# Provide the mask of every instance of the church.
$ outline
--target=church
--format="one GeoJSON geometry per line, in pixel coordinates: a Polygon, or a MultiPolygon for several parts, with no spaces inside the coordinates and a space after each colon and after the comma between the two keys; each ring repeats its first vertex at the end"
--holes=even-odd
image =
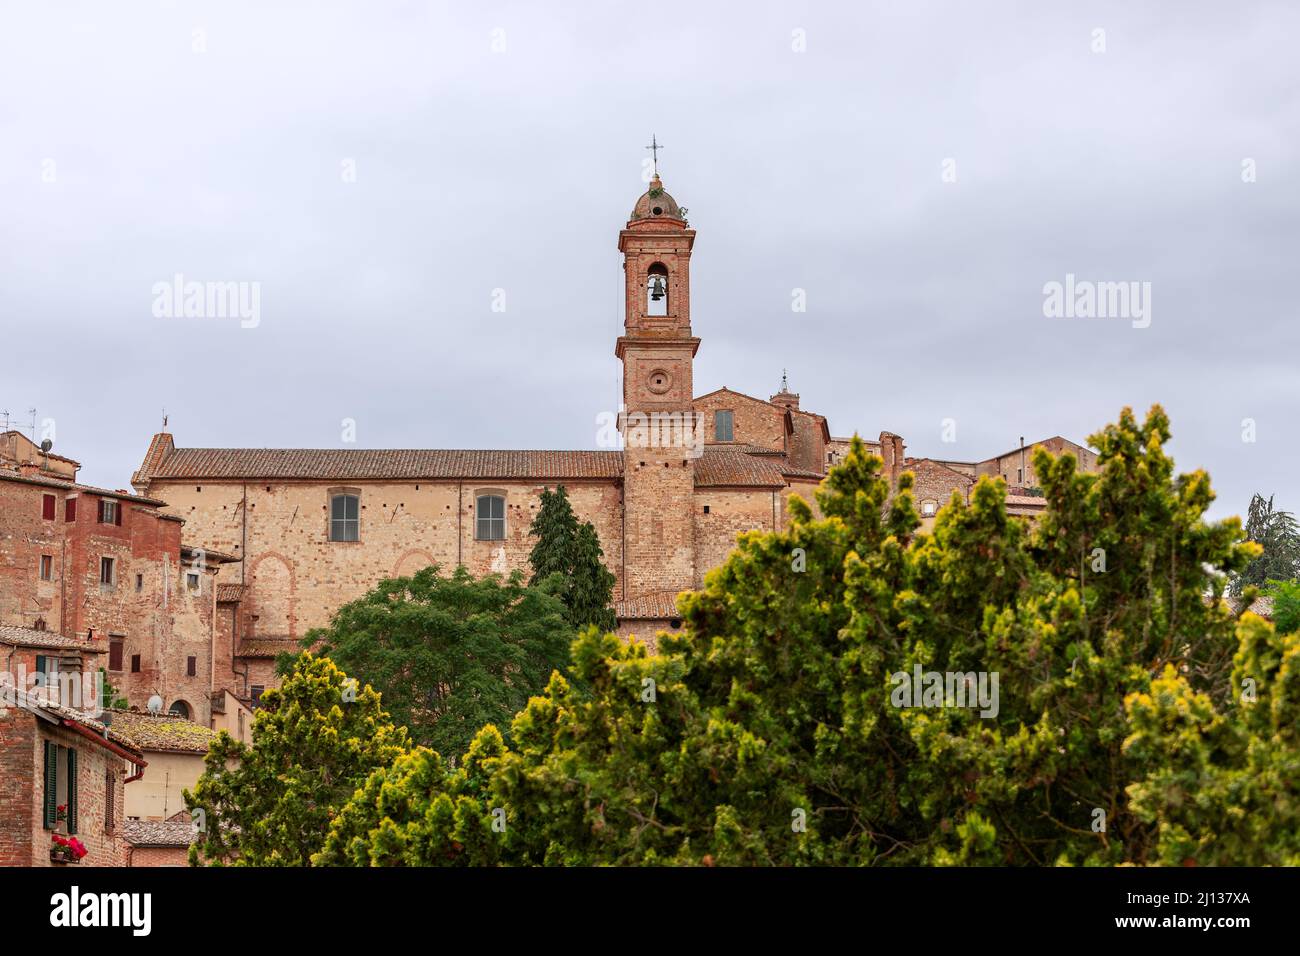
{"type": "MultiPolygon", "coordinates": [[[[529,531],[543,488],[564,484],[579,519],[593,523],[615,583],[615,607],[620,633],[652,642],[658,631],[678,628],[676,595],[701,586],[705,573],[723,562],[741,532],[784,528],[791,493],[812,502],[814,489],[848,448],[849,438],[834,437],[826,417],[804,409],[783,378],[780,390],[766,398],[722,388],[696,393],[692,363],[702,342],[691,316],[691,260],[696,234],[656,170],[617,237],[624,271],[624,324],[613,345],[622,367],[623,392],[616,447],[604,450],[522,450],[207,448],[178,446],[170,432],[155,434],[131,482],[138,496],[163,503],[162,512],[182,520],[187,548],[223,556],[215,577],[216,657],[236,678],[233,694],[248,701],[274,682],[273,659],[383,578],[411,574],[428,565],[465,566],[475,575],[528,569],[529,531]]],[[[979,475],[1006,477],[1010,512],[1031,516],[1041,509],[1026,445],[980,463],[907,458],[902,437],[884,431],[867,446],[881,457],[892,481],[906,469],[915,475],[917,504],[927,523],[955,491],[966,498],[979,475]]],[[[1096,466],[1093,452],[1058,436],[1036,444],[1077,454],[1084,469],[1096,466]]]]}

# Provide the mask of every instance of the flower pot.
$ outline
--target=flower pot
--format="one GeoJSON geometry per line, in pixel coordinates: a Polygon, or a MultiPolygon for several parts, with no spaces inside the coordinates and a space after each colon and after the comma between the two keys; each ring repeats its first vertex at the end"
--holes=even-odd
{"type": "Polygon", "coordinates": [[[71,851],[60,847],[52,847],[50,851],[50,856],[51,862],[58,864],[77,864],[80,862],[71,851]]]}

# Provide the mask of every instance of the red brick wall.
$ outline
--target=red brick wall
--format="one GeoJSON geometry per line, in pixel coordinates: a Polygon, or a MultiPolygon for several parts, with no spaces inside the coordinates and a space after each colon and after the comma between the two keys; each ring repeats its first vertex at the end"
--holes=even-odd
{"type": "MultiPolygon", "coordinates": [[[[54,866],[49,857],[52,831],[43,828],[44,740],[48,739],[64,747],[75,748],[78,754],[78,826],[76,836],[89,850],[79,866],[124,866],[124,846],[118,832],[124,813],[124,761],[79,734],[44,721],[25,709],[11,707],[0,712],[0,865],[54,866]],[[114,776],[115,830],[105,832],[106,772],[111,770],[114,776]]],[[[66,832],[66,823],[60,822],[57,832],[66,832]]],[[[66,772],[66,763],[60,760],[60,773],[66,772]]]]}
{"type": "Polygon", "coordinates": [[[41,616],[52,633],[83,639],[93,632],[83,651],[87,668],[107,667],[111,636],[123,638],[123,670],[109,673],[109,679],[131,705],[143,708],[154,693],[161,695],[167,708],[177,700],[187,701],[196,720],[206,724],[209,716],[207,698],[212,678],[211,650],[214,606],[213,568],[203,573],[201,594],[191,595],[184,585],[186,570],[180,559],[182,523],[162,517],[154,507],[119,500],[122,525],[98,522],[100,495],[56,490],[55,520],[42,519],[42,499],[50,488],[0,479],[0,624],[30,626],[41,616]],[[101,558],[115,560],[115,581],[111,586],[100,583],[101,558]],[[54,556],[52,581],[39,580],[40,555],[54,556]],[[77,498],[75,520],[65,521],[67,498],[77,498]],[[141,657],[141,672],[130,671],[132,655],[141,657]],[[195,676],[187,675],[188,657],[196,657],[195,676]]]}
{"type": "Polygon", "coordinates": [[[705,413],[705,442],[715,442],[714,413],[718,410],[731,410],[733,414],[733,440],[738,443],[779,451],[786,451],[785,409],[732,392],[722,390],[695,400],[692,407],[705,413]]]}
{"type": "Polygon", "coordinates": [[[772,531],[781,518],[781,505],[780,494],[767,489],[750,491],[721,489],[700,489],[696,494],[693,520],[697,568],[697,575],[693,587],[701,588],[707,571],[723,563],[730,552],[735,548],[737,535],[752,530],[772,531]],[[706,505],[710,508],[707,515],[703,510],[706,505]]]}
{"type": "Polygon", "coordinates": [[[127,847],[127,865],[131,867],[165,867],[188,866],[188,847],[127,847]]]}

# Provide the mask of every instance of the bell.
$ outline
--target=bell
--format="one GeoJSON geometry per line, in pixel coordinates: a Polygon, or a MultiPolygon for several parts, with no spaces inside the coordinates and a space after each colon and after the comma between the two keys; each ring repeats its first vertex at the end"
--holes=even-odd
{"type": "Polygon", "coordinates": [[[650,290],[650,297],[652,301],[660,301],[666,296],[666,286],[662,277],[657,275],[652,278],[650,290]]]}

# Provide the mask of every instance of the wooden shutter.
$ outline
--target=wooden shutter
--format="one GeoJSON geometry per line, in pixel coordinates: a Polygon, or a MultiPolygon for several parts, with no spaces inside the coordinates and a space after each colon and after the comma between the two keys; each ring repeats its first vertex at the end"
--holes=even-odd
{"type": "Polygon", "coordinates": [[[119,526],[122,524],[123,506],[123,502],[119,500],[115,503],[114,516],[114,523],[119,526]]]}
{"type": "Polygon", "coordinates": [[[97,519],[98,523],[104,523],[105,519],[105,503],[103,499],[98,499],[97,502],[98,508],[97,519]]]}
{"type": "Polygon", "coordinates": [[[121,671],[123,659],[123,641],[120,639],[110,639],[109,668],[110,671],[121,671]]]}
{"type": "Polygon", "coordinates": [[[105,772],[105,831],[111,833],[115,830],[115,793],[116,777],[113,771],[110,769],[105,772]]]}
{"type": "Polygon", "coordinates": [[[65,501],[65,522],[74,522],[76,518],[76,510],[77,498],[70,498],[65,501]]]}
{"type": "Polygon", "coordinates": [[[43,495],[42,510],[43,518],[47,520],[53,520],[55,516],[56,506],[56,499],[54,495],[47,494],[43,495]]]}
{"type": "Polygon", "coordinates": [[[77,786],[78,780],[77,763],[78,751],[74,748],[69,748],[67,752],[68,758],[68,770],[69,778],[67,788],[68,795],[67,800],[67,833],[71,835],[77,833],[77,786]]]}
{"type": "Polygon", "coordinates": [[[54,829],[57,823],[57,784],[58,750],[57,745],[50,741],[44,740],[44,789],[43,812],[43,825],[45,829],[54,829]]]}

